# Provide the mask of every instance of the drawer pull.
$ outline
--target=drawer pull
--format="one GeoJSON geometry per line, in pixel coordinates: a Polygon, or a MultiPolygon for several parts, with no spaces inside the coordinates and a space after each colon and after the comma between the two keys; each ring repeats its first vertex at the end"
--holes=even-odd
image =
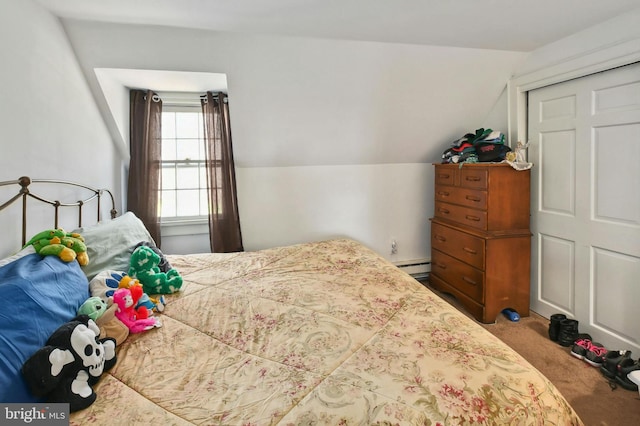
{"type": "Polygon", "coordinates": [[[442,242],[446,242],[446,238],[440,235],[435,235],[434,238],[438,241],[442,242]]]}
{"type": "Polygon", "coordinates": [[[451,212],[447,209],[443,208],[439,208],[439,212],[444,214],[448,214],[451,212]]]}
{"type": "Polygon", "coordinates": [[[472,221],[476,221],[476,222],[480,221],[480,218],[476,216],[469,215],[465,215],[466,219],[472,221]]]}
{"type": "Polygon", "coordinates": [[[451,194],[449,192],[445,191],[438,191],[438,195],[445,197],[447,197],[451,194]]]}
{"type": "Polygon", "coordinates": [[[436,263],[436,266],[439,268],[443,269],[447,269],[447,268],[446,264],[440,263],[436,263]]]}
{"type": "Polygon", "coordinates": [[[481,200],[479,197],[470,195],[468,195],[467,194],[466,199],[471,201],[478,202],[481,200]]]}
{"type": "Polygon", "coordinates": [[[476,286],[478,284],[475,281],[465,276],[463,276],[462,279],[466,282],[472,285],[476,286]]]}
{"type": "Polygon", "coordinates": [[[463,246],[463,250],[468,253],[473,255],[477,254],[477,251],[470,248],[464,247],[463,246]]]}
{"type": "Polygon", "coordinates": [[[481,180],[481,178],[477,176],[466,176],[466,180],[469,181],[476,182],[481,180]]]}
{"type": "Polygon", "coordinates": [[[447,179],[451,176],[448,174],[439,174],[438,177],[442,179],[447,179]]]}

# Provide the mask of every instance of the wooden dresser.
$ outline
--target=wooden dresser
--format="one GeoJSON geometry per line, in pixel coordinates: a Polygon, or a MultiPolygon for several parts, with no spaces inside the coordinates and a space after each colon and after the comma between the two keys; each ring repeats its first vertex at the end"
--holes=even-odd
{"type": "Polygon", "coordinates": [[[431,225],[432,263],[429,284],[436,289],[454,295],[463,306],[478,320],[484,323],[492,323],[503,309],[512,308],[521,316],[529,316],[530,274],[530,171],[517,171],[506,163],[473,163],[469,164],[435,164],[435,207],[431,225]]]}

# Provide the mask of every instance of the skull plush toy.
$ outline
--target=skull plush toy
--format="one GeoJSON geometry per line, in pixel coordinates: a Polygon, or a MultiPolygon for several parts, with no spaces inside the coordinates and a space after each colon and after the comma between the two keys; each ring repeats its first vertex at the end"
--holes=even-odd
{"type": "Polygon", "coordinates": [[[22,373],[32,393],[36,396],[50,402],[65,402],[70,404],[70,411],[74,412],[87,407],[93,403],[97,396],[92,388],[104,372],[113,367],[116,363],[115,340],[111,338],[99,339],[100,330],[93,320],[85,315],[80,315],[59,327],[49,338],[44,346],[35,353],[23,364],[22,373]]]}

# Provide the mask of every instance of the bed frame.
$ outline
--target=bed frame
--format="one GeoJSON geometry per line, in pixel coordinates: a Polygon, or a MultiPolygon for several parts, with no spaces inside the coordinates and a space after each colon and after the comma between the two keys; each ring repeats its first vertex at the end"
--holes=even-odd
{"type": "Polygon", "coordinates": [[[97,221],[101,221],[101,202],[103,197],[108,195],[111,203],[110,215],[113,220],[117,215],[114,197],[110,190],[106,189],[97,189],[75,182],[59,180],[41,179],[32,179],[26,176],[23,176],[16,180],[0,182],[0,188],[7,186],[15,185],[19,185],[19,191],[7,201],[0,205],[0,211],[11,205],[22,197],[22,245],[26,244],[27,220],[27,199],[32,198],[40,202],[53,206],[54,210],[54,228],[59,228],[59,220],[60,208],[77,208],[78,214],[78,227],[82,227],[83,213],[83,208],[85,204],[96,201],[97,221]],[[63,187],[75,187],[80,188],[88,194],[85,198],[75,201],[71,201],[51,200],[32,192],[32,184],[54,184],[63,187]]]}

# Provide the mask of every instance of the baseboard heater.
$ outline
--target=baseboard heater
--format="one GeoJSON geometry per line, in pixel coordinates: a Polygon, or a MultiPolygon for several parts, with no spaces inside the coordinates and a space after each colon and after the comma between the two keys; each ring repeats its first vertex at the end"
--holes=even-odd
{"type": "Polygon", "coordinates": [[[414,259],[416,260],[411,260],[395,262],[394,263],[397,267],[406,272],[413,277],[417,279],[420,279],[428,277],[431,268],[431,264],[430,259],[414,259]]]}

